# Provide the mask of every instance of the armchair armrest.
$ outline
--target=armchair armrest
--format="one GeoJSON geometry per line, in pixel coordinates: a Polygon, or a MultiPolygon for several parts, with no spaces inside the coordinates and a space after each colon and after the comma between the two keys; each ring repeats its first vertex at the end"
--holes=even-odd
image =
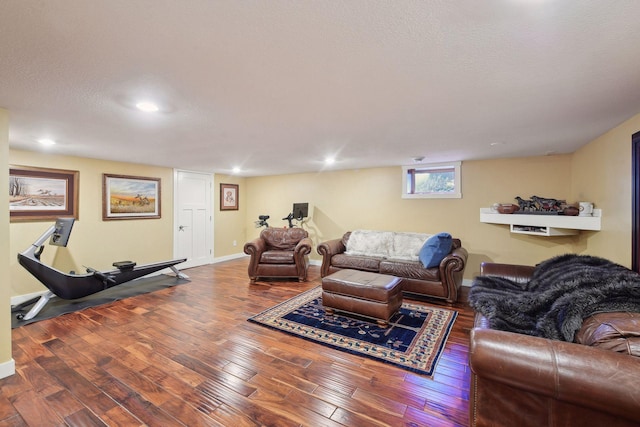
{"type": "Polygon", "coordinates": [[[308,255],[311,251],[312,246],[312,242],[311,238],[306,237],[308,238],[304,238],[297,243],[294,249],[294,254],[295,252],[296,256],[301,256],[308,255]]]}
{"type": "Polygon", "coordinates": [[[260,238],[257,238],[253,240],[248,242],[244,246],[244,253],[248,255],[256,255],[259,257],[265,249],[266,245],[264,240],[260,238]]]}
{"type": "Polygon", "coordinates": [[[331,265],[331,258],[337,254],[342,253],[347,249],[343,243],[342,238],[325,241],[321,243],[317,246],[317,250],[318,254],[322,255],[321,277],[328,275],[329,269],[331,265]]]}
{"type": "Polygon", "coordinates": [[[260,259],[262,255],[266,248],[265,240],[259,237],[255,239],[246,243],[244,247],[244,253],[250,256],[250,260],[248,266],[248,274],[253,284],[256,279],[258,274],[258,268],[260,259]]]}
{"type": "MultiPolygon", "coordinates": [[[[585,408],[635,422],[640,422],[638,407],[640,400],[640,358],[582,345],[507,332],[488,329],[475,328],[471,330],[469,362],[473,375],[474,403],[480,399],[485,402],[508,401],[517,407],[517,402],[532,402],[531,394],[538,397],[549,410],[567,411],[568,405],[576,405],[577,411],[581,411],[585,408]],[[558,401],[566,404],[555,409],[551,401],[558,401]],[[490,384],[504,384],[507,388],[495,387],[490,384]],[[500,395],[501,391],[508,390],[508,395],[500,395]]],[[[492,414],[475,413],[475,416],[482,418],[492,414]]],[[[485,404],[480,406],[495,412],[485,404]]]]}

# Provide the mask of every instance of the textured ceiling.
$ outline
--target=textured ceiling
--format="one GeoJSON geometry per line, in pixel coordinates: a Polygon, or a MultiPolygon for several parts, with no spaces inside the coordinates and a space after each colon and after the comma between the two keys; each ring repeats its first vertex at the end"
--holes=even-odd
{"type": "Polygon", "coordinates": [[[0,106],[10,110],[10,147],[41,151],[35,140],[47,136],[59,142],[47,151],[69,155],[143,163],[205,172],[230,173],[232,166],[241,166],[243,176],[322,171],[324,157],[336,156],[335,170],[408,164],[417,156],[430,162],[569,153],[640,111],[640,1],[562,0],[269,1],[159,0],[3,0],[0,12],[0,106]],[[161,111],[152,115],[137,111],[133,105],[142,98],[158,101],[161,111]]]}

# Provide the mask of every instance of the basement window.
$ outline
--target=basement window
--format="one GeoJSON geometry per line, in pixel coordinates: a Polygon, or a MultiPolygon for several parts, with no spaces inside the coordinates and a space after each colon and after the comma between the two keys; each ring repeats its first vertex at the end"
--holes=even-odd
{"type": "Polygon", "coordinates": [[[403,166],[402,193],[402,198],[462,198],[461,189],[461,162],[447,162],[449,163],[428,164],[416,166],[403,166]]]}

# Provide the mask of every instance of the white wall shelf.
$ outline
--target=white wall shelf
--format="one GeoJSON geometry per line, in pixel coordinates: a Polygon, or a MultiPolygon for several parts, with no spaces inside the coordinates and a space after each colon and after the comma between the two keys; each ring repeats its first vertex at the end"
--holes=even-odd
{"type": "Polygon", "coordinates": [[[510,225],[510,231],[513,233],[543,236],[565,236],[578,234],[580,230],[600,231],[601,227],[601,219],[602,213],[601,209],[594,209],[592,216],[538,215],[516,214],[501,214],[494,211],[490,208],[480,208],[480,222],[489,223],[510,225]]]}

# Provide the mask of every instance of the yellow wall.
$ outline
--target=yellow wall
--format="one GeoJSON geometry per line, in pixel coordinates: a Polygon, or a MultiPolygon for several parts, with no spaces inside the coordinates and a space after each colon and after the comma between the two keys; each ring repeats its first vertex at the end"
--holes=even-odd
{"type": "Polygon", "coordinates": [[[218,259],[242,253],[246,237],[246,212],[247,200],[245,184],[245,179],[240,177],[216,174],[214,177],[214,241],[214,257],[218,259]],[[220,184],[238,184],[238,210],[220,210],[220,184]]]}
{"type": "MultiPolygon", "coordinates": [[[[131,260],[141,264],[171,259],[173,255],[173,169],[82,158],[16,150],[9,150],[9,161],[10,165],[19,165],[79,171],[79,219],[75,222],[68,246],[64,248],[47,245],[42,259],[46,263],[62,271],[84,272],[84,265],[100,270],[112,269],[112,261],[131,260]],[[103,173],[161,178],[161,219],[114,220],[102,221],[102,197],[103,173]]],[[[28,248],[54,221],[12,222],[10,226],[10,296],[25,295],[45,290],[44,286],[19,265],[15,254],[28,248]]]]}
{"type": "MultiPolygon", "coordinates": [[[[554,255],[574,250],[585,235],[566,237],[541,237],[510,234],[508,226],[479,223],[479,209],[497,202],[506,203],[515,202],[514,197],[519,195],[525,198],[535,195],[571,200],[571,155],[558,155],[541,157],[462,162],[463,199],[401,199],[401,166],[395,167],[260,177],[247,179],[247,222],[248,238],[257,236],[260,230],[250,229],[259,214],[269,214],[271,226],[284,226],[287,222],[280,219],[290,212],[292,202],[310,202],[310,219],[305,225],[316,245],[325,240],[340,237],[346,231],[358,228],[433,233],[446,231],[461,239],[470,254],[469,264],[464,277],[471,278],[478,274],[480,262],[487,261],[522,263],[535,263],[554,255]]],[[[319,261],[321,257],[313,250],[312,258],[319,261]]]]}
{"type": "Polygon", "coordinates": [[[603,209],[602,232],[592,233],[584,243],[584,251],[597,254],[631,268],[632,216],[632,174],[631,163],[632,151],[631,136],[640,130],[640,113],[575,152],[573,156],[572,181],[573,185],[572,194],[577,199],[594,202],[595,207],[603,209]]]}
{"type": "MultiPolygon", "coordinates": [[[[79,171],[79,220],[75,223],[69,244],[65,249],[47,245],[43,257],[44,262],[62,271],[84,271],[84,265],[101,270],[112,269],[111,263],[120,260],[132,260],[141,264],[173,258],[173,169],[135,164],[91,159],[19,150],[9,150],[9,164],[79,171]],[[102,173],[161,178],[161,219],[125,220],[102,221],[102,173]]],[[[246,198],[244,178],[224,175],[214,175],[213,213],[214,217],[214,256],[218,259],[240,255],[246,239],[246,198]],[[239,184],[239,209],[235,211],[219,211],[219,193],[220,183],[239,184]]],[[[24,250],[51,225],[53,221],[13,222],[10,226],[10,269],[11,277],[10,296],[25,296],[45,290],[43,286],[19,265],[14,254],[24,250]]]]}
{"type": "MultiPolygon", "coordinates": [[[[315,243],[341,236],[345,231],[359,228],[431,232],[448,231],[462,240],[470,255],[464,278],[471,279],[479,273],[479,264],[484,261],[511,263],[534,264],[555,255],[566,253],[580,253],[602,256],[627,267],[631,267],[631,135],[640,131],[640,113],[570,155],[564,155],[462,162],[463,199],[419,200],[400,199],[401,168],[397,167],[261,177],[247,179],[247,238],[255,237],[260,231],[250,227],[260,214],[271,214],[270,226],[284,226],[287,222],[280,220],[290,211],[292,202],[310,202],[310,219],[305,225],[315,243]],[[533,195],[565,199],[570,203],[590,201],[603,211],[602,231],[581,231],[577,236],[545,237],[511,234],[508,226],[479,223],[479,207],[489,207],[494,202],[510,203],[517,194],[527,199],[533,195]]],[[[319,262],[320,257],[313,251],[312,258],[319,262]]]]}
{"type": "MultiPolygon", "coordinates": [[[[602,256],[627,267],[631,267],[631,134],[640,131],[640,113],[570,155],[562,155],[462,162],[463,199],[404,199],[400,198],[401,168],[395,167],[247,178],[247,239],[257,236],[260,230],[252,227],[259,214],[271,215],[270,226],[285,226],[287,222],[280,219],[288,214],[293,202],[310,202],[310,218],[305,225],[316,245],[327,239],[340,237],[345,231],[361,228],[433,233],[447,231],[461,239],[470,256],[464,278],[471,279],[479,273],[479,264],[484,261],[526,264],[534,264],[553,256],[565,253],[578,253],[602,256]],[[570,203],[590,201],[603,211],[602,231],[582,231],[575,236],[542,237],[509,233],[509,226],[479,223],[479,209],[497,202],[511,204],[518,195],[526,199],[534,195],[563,199],[570,203]]],[[[311,257],[318,263],[321,259],[314,250],[311,257]]]]}
{"type": "MultiPolygon", "coordinates": [[[[309,202],[311,219],[305,224],[315,244],[342,235],[345,231],[359,228],[435,232],[448,231],[461,240],[471,255],[465,277],[469,280],[479,273],[479,264],[484,261],[534,264],[553,255],[569,252],[586,253],[603,256],[630,267],[631,223],[630,135],[640,127],[640,114],[572,154],[526,158],[467,161],[462,164],[463,199],[404,199],[400,197],[401,167],[392,167],[246,178],[214,174],[214,255],[217,260],[241,254],[244,243],[260,233],[254,224],[260,214],[270,215],[270,226],[286,226],[284,219],[294,202],[309,202]],[[507,226],[480,223],[478,210],[497,202],[513,202],[516,195],[527,198],[535,194],[575,202],[587,199],[603,210],[603,230],[599,232],[582,231],[578,236],[542,237],[511,234],[507,226]],[[239,184],[239,211],[219,211],[219,187],[220,183],[239,184]]],[[[76,223],[70,246],[59,249],[48,247],[44,259],[60,269],[79,269],[84,264],[100,269],[109,268],[112,261],[131,258],[141,263],[172,257],[173,191],[172,169],[11,150],[9,163],[80,170],[80,220],[76,223]],[[103,172],[130,175],[162,177],[162,220],[101,221],[103,172]],[[122,242],[125,236],[135,236],[122,242]]],[[[11,254],[24,249],[47,227],[48,223],[11,223],[11,254]]],[[[11,296],[28,294],[44,289],[11,258],[11,296]]],[[[314,250],[311,257],[318,263],[321,259],[314,250]]]]}
{"type": "MultiPolygon", "coordinates": [[[[8,191],[4,191],[0,196],[0,206],[6,207],[0,210],[0,378],[14,373],[14,364],[12,358],[11,333],[10,304],[10,298],[11,294],[9,265],[10,253],[8,242],[9,230],[8,191]]],[[[0,188],[8,189],[8,163],[9,145],[8,141],[9,129],[9,115],[7,110],[0,108],[0,168],[5,171],[0,176],[0,188]]]]}

